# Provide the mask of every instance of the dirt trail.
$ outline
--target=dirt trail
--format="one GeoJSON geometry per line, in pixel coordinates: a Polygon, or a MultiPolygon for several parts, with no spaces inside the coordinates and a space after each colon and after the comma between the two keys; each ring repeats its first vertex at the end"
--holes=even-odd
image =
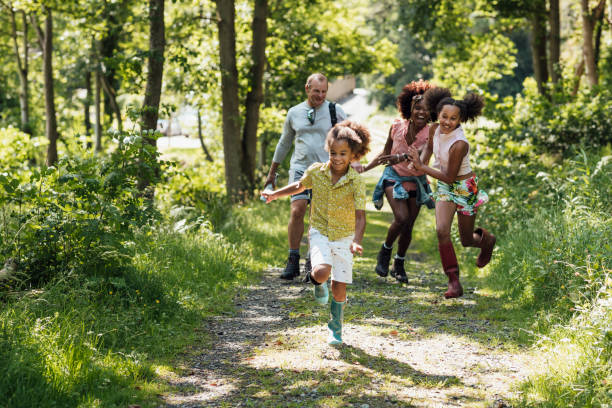
{"type": "Polygon", "coordinates": [[[224,316],[208,321],[203,329],[213,335],[213,343],[189,357],[183,367],[184,375],[170,380],[181,392],[165,397],[166,406],[175,407],[288,407],[506,407],[511,385],[528,374],[529,356],[519,350],[509,351],[503,344],[488,346],[469,337],[471,332],[483,331],[503,339],[504,333],[492,328],[488,321],[472,321],[460,310],[467,310],[474,304],[476,295],[468,292],[462,299],[447,301],[440,299],[442,278],[425,273],[408,275],[414,285],[402,286],[377,278],[357,279],[351,288],[343,346],[329,346],[325,343],[328,308],[316,305],[312,297],[312,286],[297,282],[284,282],[277,278],[281,270],[266,271],[259,285],[246,287],[235,304],[239,310],[234,316],[224,316]],[[425,319],[422,313],[414,312],[420,302],[429,302],[443,313],[452,310],[448,318],[434,314],[425,319]],[[388,305],[401,316],[400,320],[389,318],[385,315],[388,305]],[[407,295],[399,298],[393,296],[399,291],[407,295]],[[430,292],[432,297],[423,297],[418,294],[430,292]]]}

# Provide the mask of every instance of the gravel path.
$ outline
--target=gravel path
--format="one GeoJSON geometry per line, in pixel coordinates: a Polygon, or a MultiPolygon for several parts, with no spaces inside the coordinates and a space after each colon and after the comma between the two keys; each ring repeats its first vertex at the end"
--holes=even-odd
{"type": "MultiPolygon", "coordinates": [[[[180,391],[164,398],[168,407],[278,407],[282,406],[309,407],[508,407],[506,401],[511,395],[511,385],[528,376],[530,356],[519,348],[509,349],[502,344],[491,346],[459,334],[452,326],[459,323],[464,331],[491,330],[489,322],[438,318],[423,321],[423,316],[409,312],[421,298],[415,295],[420,290],[431,291],[430,275],[409,276],[415,283],[404,303],[399,302],[402,321],[388,319],[376,307],[395,301],[385,290],[377,300],[368,299],[360,290],[372,285],[370,281],[357,279],[349,291],[355,293],[348,303],[344,346],[327,346],[325,324],[329,309],[316,305],[312,298],[311,286],[297,282],[284,282],[277,278],[281,270],[273,269],[265,272],[259,285],[245,288],[236,302],[238,311],[235,315],[218,317],[207,322],[202,330],[212,334],[212,343],[194,352],[186,359],[182,369],[183,375],[168,379],[180,391]]],[[[433,300],[435,304],[453,303],[457,307],[467,307],[475,301],[469,289],[461,300],[433,300]]],[[[373,278],[396,291],[405,289],[395,283],[388,283],[379,278],[373,278]]],[[[435,277],[438,287],[442,280],[435,277]]]]}

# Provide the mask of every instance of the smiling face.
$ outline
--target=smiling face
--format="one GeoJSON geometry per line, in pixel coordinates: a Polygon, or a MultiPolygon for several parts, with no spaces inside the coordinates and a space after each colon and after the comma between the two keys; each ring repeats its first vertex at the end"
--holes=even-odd
{"type": "Polygon", "coordinates": [[[318,107],[325,101],[328,88],[328,84],[326,80],[322,80],[312,79],[309,85],[307,84],[305,88],[307,96],[308,103],[311,107],[316,108],[318,107]]]}
{"type": "Polygon", "coordinates": [[[354,158],[354,154],[351,149],[347,140],[341,139],[343,140],[334,139],[329,146],[329,152],[331,167],[332,172],[336,174],[345,174],[348,170],[350,164],[354,158]]]}
{"type": "Polygon", "coordinates": [[[426,107],[422,98],[413,104],[410,118],[414,123],[418,129],[422,129],[426,125],[429,120],[429,111],[426,107]]]}
{"type": "Polygon", "coordinates": [[[452,105],[444,105],[438,115],[438,119],[440,126],[440,132],[446,134],[451,132],[459,126],[460,122],[460,111],[459,107],[452,105]]]}

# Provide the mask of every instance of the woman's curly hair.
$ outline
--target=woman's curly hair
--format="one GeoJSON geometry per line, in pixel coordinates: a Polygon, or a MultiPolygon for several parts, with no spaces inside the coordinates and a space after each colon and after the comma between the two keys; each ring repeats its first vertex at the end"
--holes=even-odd
{"type": "Polygon", "coordinates": [[[355,155],[355,159],[358,160],[367,154],[370,150],[369,146],[371,138],[368,129],[363,125],[349,120],[345,120],[336,124],[327,134],[325,147],[328,152],[334,140],[346,140],[348,143],[352,153],[355,155]]]}
{"type": "Polygon", "coordinates": [[[397,107],[401,114],[404,119],[409,119],[411,115],[411,111],[413,102],[413,98],[417,95],[422,95],[430,89],[435,89],[435,86],[427,81],[421,79],[418,81],[413,81],[405,85],[400,93],[397,98],[396,103],[397,107]]]}

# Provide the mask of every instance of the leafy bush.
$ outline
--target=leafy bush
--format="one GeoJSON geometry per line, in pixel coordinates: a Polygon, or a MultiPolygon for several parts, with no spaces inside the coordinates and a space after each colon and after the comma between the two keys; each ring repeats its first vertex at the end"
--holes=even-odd
{"type": "Polygon", "coordinates": [[[61,271],[117,271],[124,263],[123,243],[130,239],[135,230],[148,224],[159,215],[152,201],[144,197],[138,185],[144,177],[148,177],[153,187],[160,179],[158,154],[155,148],[144,141],[141,135],[134,133],[116,134],[117,147],[109,157],[98,157],[86,154],[82,157],[66,156],[59,160],[55,167],[43,167],[21,172],[10,166],[0,174],[0,202],[2,206],[0,226],[0,250],[5,259],[10,260],[21,279],[37,284],[61,271]],[[22,179],[29,173],[27,180],[22,179]]]}
{"type": "Polygon", "coordinates": [[[490,115],[501,123],[496,138],[503,137],[520,142],[528,140],[541,152],[552,152],[570,156],[577,150],[582,149],[590,150],[612,143],[612,92],[605,87],[583,90],[575,96],[571,96],[567,91],[559,90],[553,93],[549,99],[538,94],[533,80],[530,78],[525,81],[524,95],[517,96],[516,100],[507,97],[490,115]]]}

